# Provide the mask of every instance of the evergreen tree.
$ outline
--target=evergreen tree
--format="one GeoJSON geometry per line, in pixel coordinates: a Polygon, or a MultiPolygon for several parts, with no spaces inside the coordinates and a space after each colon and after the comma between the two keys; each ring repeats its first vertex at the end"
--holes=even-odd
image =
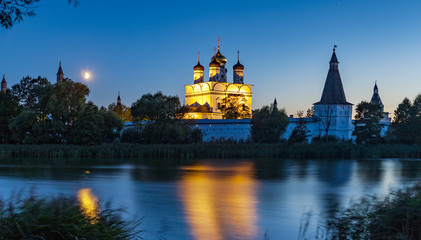
{"type": "Polygon", "coordinates": [[[395,111],[395,115],[392,123],[389,129],[388,134],[388,140],[392,142],[402,143],[407,144],[417,144],[421,143],[421,95],[418,95],[415,99],[413,103],[407,98],[404,99],[402,103],[398,105],[397,109],[395,111]]]}
{"type": "Polygon", "coordinates": [[[354,126],[355,124],[353,135],[356,136],[356,143],[361,144],[367,144],[380,143],[384,141],[381,135],[382,124],[380,122],[383,116],[382,110],[382,106],[376,103],[371,103],[363,101],[357,105],[354,126]]]}

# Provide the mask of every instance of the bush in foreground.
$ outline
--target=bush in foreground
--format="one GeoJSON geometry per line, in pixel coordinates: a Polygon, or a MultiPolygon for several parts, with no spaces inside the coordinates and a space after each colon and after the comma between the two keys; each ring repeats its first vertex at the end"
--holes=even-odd
{"type": "Polygon", "coordinates": [[[88,216],[83,210],[76,199],[64,197],[44,198],[40,199],[31,196],[23,199],[12,197],[8,203],[0,201],[0,239],[43,239],[47,240],[70,239],[136,239],[134,231],[135,225],[124,221],[116,211],[108,210],[99,211],[93,216],[88,216]]]}
{"type": "MultiPolygon", "coordinates": [[[[421,239],[421,183],[412,187],[402,190],[393,191],[385,197],[365,197],[357,201],[352,201],[349,207],[336,211],[334,216],[327,219],[318,228],[315,239],[319,239],[340,240],[344,239],[351,240],[367,240],[406,239],[421,239]]],[[[301,230],[306,231],[310,217],[307,217],[307,221],[302,224],[301,230]]],[[[305,233],[301,232],[300,239],[306,239],[305,233]]]]}

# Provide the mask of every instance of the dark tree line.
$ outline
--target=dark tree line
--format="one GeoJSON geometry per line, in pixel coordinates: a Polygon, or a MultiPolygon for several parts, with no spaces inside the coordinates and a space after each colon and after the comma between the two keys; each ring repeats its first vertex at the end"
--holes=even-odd
{"type": "Polygon", "coordinates": [[[39,77],[35,78],[25,77],[17,84],[5,93],[0,93],[0,128],[2,131],[0,142],[5,143],[32,144],[57,144],[64,143],[90,145],[114,142],[119,138],[119,133],[123,126],[123,120],[115,113],[104,109],[100,109],[91,102],[87,102],[86,98],[89,94],[89,90],[87,86],[81,83],[74,82],[69,79],[63,81],[56,84],[51,84],[44,78],[39,77]]]}
{"type": "Polygon", "coordinates": [[[202,132],[197,128],[192,129],[190,124],[188,122],[180,121],[186,111],[185,107],[181,106],[179,98],[175,96],[168,96],[164,95],[160,92],[153,94],[145,94],[140,99],[133,103],[131,109],[132,117],[137,126],[125,130],[122,135],[121,142],[130,142],[152,144],[156,144],[161,143],[165,144],[184,143],[197,143],[202,141],[202,132]]]}

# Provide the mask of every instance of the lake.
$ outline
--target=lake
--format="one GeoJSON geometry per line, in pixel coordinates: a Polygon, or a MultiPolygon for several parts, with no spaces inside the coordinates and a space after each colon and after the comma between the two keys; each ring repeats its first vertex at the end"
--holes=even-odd
{"type": "Polygon", "coordinates": [[[17,165],[0,165],[0,198],[7,199],[12,193],[21,192],[25,194],[33,190],[39,196],[63,194],[78,197],[82,203],[98,199],[103,203],[110,201],[113,207],[123,209],[125,218],[143,218],[141,228],[145,231],[142,236],[146,239],[158,239],[162,237],[169,239],[215,240],[224,239],[264,239],[265,234],[271,239],[297,239],[301,220],[304,213],[311,211],[317,215],[328,216],[333,210],[347,205],[351,199],[357,199],[366,195],[385,194],[393,188],[411,185],[421,177],[421,161],[388,159],[378,160],[280,160],[276,159],[242,160],[217,160],[205,159],[182,164],[165,164],[165,161],[155,164],[138,162],[132,164],[99,166],[85,165],[70,167],[51,166],[39,164],[35,166],[17,165]]]}

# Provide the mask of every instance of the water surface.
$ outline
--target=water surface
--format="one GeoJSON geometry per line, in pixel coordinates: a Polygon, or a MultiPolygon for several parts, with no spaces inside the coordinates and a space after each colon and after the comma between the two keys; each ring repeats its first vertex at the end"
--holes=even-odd
{"type": "Polygon", "coordinates": [[[391,159],[358,161],[354,160],[329,160],[325,161],[260,159],[261,160],[199,160],[189,164],[147,164],[133,164],[106,166],[88,166],[68,167],[40,165],[34,166],[0,165],[0,197],[4,199],[18,191],[25,193],[32,191],[41,196],[47,196],[57,194],[66,194],[81,198],[87,212],[96,207],[94,200],[98,199],[102,202],[111,201],[113,206],[124,209],[126,217],[144,217],[141,227],[146,231],[142,236],[146,239],[157,239],[162,236],[168,239],[213,239],[263,239],[265,233],[272,239],[297,239],[299,231],[300,221],[304,213],[310,211],[327,217],[336,209],[347,205],[350,200],[366,195],[385,194],[391,189],[412,184],[421,176],[421,162],[391,159]]]}

